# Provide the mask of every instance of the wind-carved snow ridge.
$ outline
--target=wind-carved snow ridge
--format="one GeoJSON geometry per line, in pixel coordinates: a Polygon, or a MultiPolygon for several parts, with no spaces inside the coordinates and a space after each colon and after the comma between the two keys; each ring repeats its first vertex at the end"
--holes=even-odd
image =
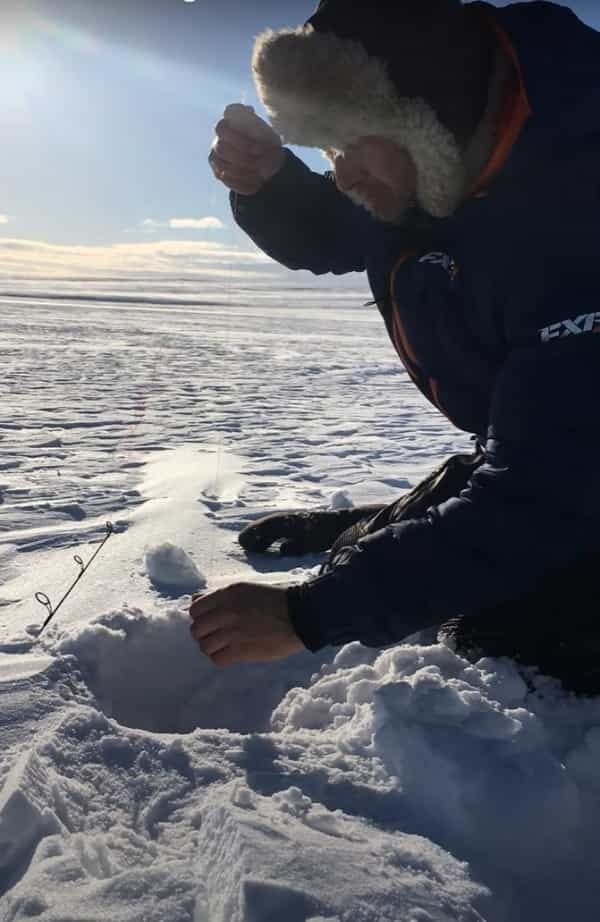
{"type": "Polygon", "coordinates": [[[60,637],[53,647],[55,653],[74,655],[88,685],[104,712],[125,726],[160,732],[189,732],[196,728],[224,728],[238,732],[263,731],[269,729],[271,713],[289,689],[299,684],[307,684],[318,665],[332,655],[316,658],[306,652],[281,663],[240,665],[220,671],[201,653],[189,633],[190,620],[185,612],[173,608],[162,615],[148,615],[138,609],[124,609],[100,616],[85,627],[68,630],[60,637]]]}
{"type": "Polygon", "coordinates": [[[437,846],[417,836],[401,834],[387,835],[364,821],[328,809],[303,795],[299,789],[293,787],[271,798],[256,795],[240,782],[234,782],[220,791],[205,810],[199,836],[199,869],[207,883],[200,919],[215,922],[339,922],[485,922],[472,904],[486,895],[486,889],[469,879],[468,868],[437,846]],[[325,847],[328,861],[322,860],[325,847]]]}
{"type": "Polygon", "coordinates": [[[39,740],[35,750],[16,763],[0,803],[0,879],[4,887],[16,884],[0,905],[0,916],[4,922],[35,918],[64,922],[68,919],[118,919],[122,922],[160,922],[165,919],[181,922],[190,919],[198,884],[189,873],[189,856],[168,842],[160,842],[161,827],[194,791],[220,774],[213,769],[210,775],[207,765],[194,771],[189,757],[178,742],[126,732],[90,708],[72,709],[49,737],[39,740]],[[10,835],[12,851],[2,847],[10,835]]]}
{"type": "Polygon", "coordinates": [[[60,831],[60,823],[57,818],[45,805],[45,793],[48,783],[48,774],[43,763],[36,754],[26,754],[17,760],[4,783],[0,798],[0,896],[11,883],[11,878],[18,879],[21,869],[27,865],[34,848],[43,837],[60,831]]]}

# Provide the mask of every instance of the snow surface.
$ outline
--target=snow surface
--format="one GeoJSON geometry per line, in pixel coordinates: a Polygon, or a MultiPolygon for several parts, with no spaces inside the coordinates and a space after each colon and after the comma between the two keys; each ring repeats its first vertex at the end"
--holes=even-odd
{"type": "Polygon", "coordinates": [[[430,922],[597,922],[600,910],[600,700],[567,696],[554,681],[487,658],[472,666],[443,645],[406,644],[380,651],[353,644],[272,664],[215,669],[189,639],[189,592],[244,578],[275,583],[302,580],[319,566],[319,557],[246,556],[234,540],[240,527],[270,510],[315,506],[335,508],[395,498],[467,441],[426,405],[400,369],[374,309],[362,308],[363,292],[289,289],[284,293],[230,286],[225,293],[194,291],[193,282],[98,282],[84,286],[59,279],[0,302],[5,391],[0,424],[0,921],[40,918],[44,922],[430,922]],[[116,530],[45,633],[35,638],[45,611],[32,597],[41,589],[56,603],[78,572],[73,555],[88,561],[104,534],[107,518],[116,530]]]}

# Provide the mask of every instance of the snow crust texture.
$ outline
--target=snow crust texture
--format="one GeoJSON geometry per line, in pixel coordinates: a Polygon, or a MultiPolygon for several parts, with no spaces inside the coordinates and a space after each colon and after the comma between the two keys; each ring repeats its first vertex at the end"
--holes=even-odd
{"type": "MultiPolygon", "coordinates": [[[[26,701],[59,692],[58,721],[7,767],[0,803],[1,920],[45,919],[205,920],[209,922],[264,922],[272,919],[383,922],[459,922],[562,919],[570,906],[580,919],[592,922],[596,914],[600,816],[600,789],[596,770],[600,740],[600,701],[576,702],[550,681],[530,676],[533,691],[510,662],[482,661],[472,666],[444,646],[400,646],[380,653],[350,643],[311,677],[307,666],[287,664],[298,683],[284,693],[262,733],[198,727],[203,717],[212,720],[225,694],[225,671],[218,690],[210,684],[208,668],[181,662],[184,614],[175,610],[161,621],[130,610],[100,618],[87,628],[52,638],[53,668],[12,684],[14,695],[27,682],[26,701]],[[198,728],[186,734],[162,735],[124,727],[99,710],[99,699],[118,681],[135,696],[140,676],[118,659],[130,644],[147,666],[154,646],[171,649],[182,683],[179,693],[198,728]],[[94,655],[103,675],[91,694],[94,655]]],[[[259,698],[265,692],[255,673],[238,673],[240,695],[259,698]]]]}
{"type": "Polygon", "coordinates": [[[54,293],[22,283],[22,302],[5,298],[0,307],[7,360],[3,380],[13,396],[2,403],[0,493],[0,922],[515,922],[598,922],[600,909],[600,699],[576,700],[550,679],[518,671],[511,662],[483,660],[472,666],[443,645],[405,644],[379,652],[355,644],[274,664],[216,670],[189,639],[188,595],[242,579],[274,583],[307,578],[321,559],[245,556],[235,541],[239,529],[270,510],[390,502],[468,441],[423,402],[394,357],[376,312],[364,309],[362,292],[276,291],[263,286],[226,293],[215,284],[199,298],[197,280],[158,279],[85,283],[85,302],[73,300],[82,283],[54,280],[54,293]],[[47,631],[36,640],[41,612],[32,597],[41,588],[56,601],[76,574],[74,552],[88,560],[111,518],[116,532],[47,631]]]}

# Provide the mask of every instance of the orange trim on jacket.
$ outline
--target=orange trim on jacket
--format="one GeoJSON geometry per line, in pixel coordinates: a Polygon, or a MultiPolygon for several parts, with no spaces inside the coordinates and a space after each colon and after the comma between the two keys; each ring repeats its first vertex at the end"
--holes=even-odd
{"type": "MultiPolygon", "coordinates": [[[[514,73],[498,116],[496,128],[497,141],[486,165],[470,191],[470,196],[479,197],[486,195],[484,187],[501,168],[507,159],[526,122],[533,114],[524,82],[519,60],[515,49],[507,33],[492,16],[485,16],[495,32],[504,51],[514,65],[514,73]]],[[[395,347],[413,382],[418,383],[419,364],[404,329],[395,296],[395,281],[397,272],[408,259],[416,255],[420,251],[412,249],[402,254],[394,266],[391,276],[392,326],[392,336],[395,347]]],[[[432,401],[444,415],[448,416],[440,400],[439,385],[436,379],[430,377],[427,382],[432,401]]]]}
{"type": "MultiPolygon", "coordinates": [[[[413,382],[421,388],[418,374],[419,364],[403,327],[397,303],[394,295],[396,274],[403,264],[410,258],[418,254],[419,250],[412,250],[405,253],[399,258],[394,267],[391,276],[392,324],[392,337],[396,350],[413,382]]],[[[444,416],[450,419],[443,406],[440,399],[438,382],[433,378],[428,378],[427,381],[430,398],[444,416]]]]}
{"type": "Polygon", "coordinates": [[[398,271],[405,262],[412,257],[417,255],[418,250],[411,250],[402,254],[395,264],[391,274],[391,299],[393,308],[392,315],[392,325],[393,341],[397,351],[413,381],[416,381],[416,372],[412,369],[418,369],[418,363],[405,332],[401,320],[394,293],[395,289],[395,280],[398,271]]]}
{"type": "Polygon", "coordinates": [[[514,64],[514,74],[499,114],[496,129],[497,141],[488,161],[479,177],[475,181],[470,193],[474,197],[485,195],[484,188],[505,163],[526,122],[533,114],[524,82],[520,63],[515,49],[508,35],[492,15],[485,17],[495,32],[505,53],[514,64]]]}

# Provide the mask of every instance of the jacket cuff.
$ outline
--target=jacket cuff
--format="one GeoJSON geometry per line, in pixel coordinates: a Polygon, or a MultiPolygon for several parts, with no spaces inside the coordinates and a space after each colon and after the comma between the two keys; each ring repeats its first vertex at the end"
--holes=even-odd
{"type": "MultiPolygon", "coordinates": [[[[379,648],[398,643],[411,634],[438,621],[429,611],[427,591],[418,597],[406,586],[403,592],[398,591],[403,579],[398,571],[398,559],[400,554],[394,530],[386,528],[360,539],[356,546],[341,548],[328,572],[301,585],[288,588],[288,608],[293,627],[307,648],[313,652],[327,645],[339,646],[357,640],[366,646],[379,648]]],[[[399,528],[406,532],[421,531],[422,523],[408,522],[399,528]]],[[[419,579],[418,572],[414,579],[423,587],[429,584],[425,578],[419,579]]]]}
{"type": "MultiPolygon", "coordinates": [[[[288,588],[288,608],[293,627],[307,648],[314,652],[327,645],[339,646],[357,640],[369,647],[382,647],[396,642],[413,631],[404,629],[399,635],[392,627],[390,616],[391,612],[387,609],[385,596],[381,595],[369,569],[369,562],[363,549],[359,546],[344,548],[338,553],[334,566],[324,574],[299,586],[288,588]]],[[[359,545],[365,544],[363,538],[359,545]]]]}
{"type": "Polygon", "coordinates": [[[344,613],[344,593],[340,592],[335,571],[300,585],[287,588],[288,611],[293,628],[308,650],[315,652],[328,645],[339,646],[357,638],[345,622],[344,613]]]}

